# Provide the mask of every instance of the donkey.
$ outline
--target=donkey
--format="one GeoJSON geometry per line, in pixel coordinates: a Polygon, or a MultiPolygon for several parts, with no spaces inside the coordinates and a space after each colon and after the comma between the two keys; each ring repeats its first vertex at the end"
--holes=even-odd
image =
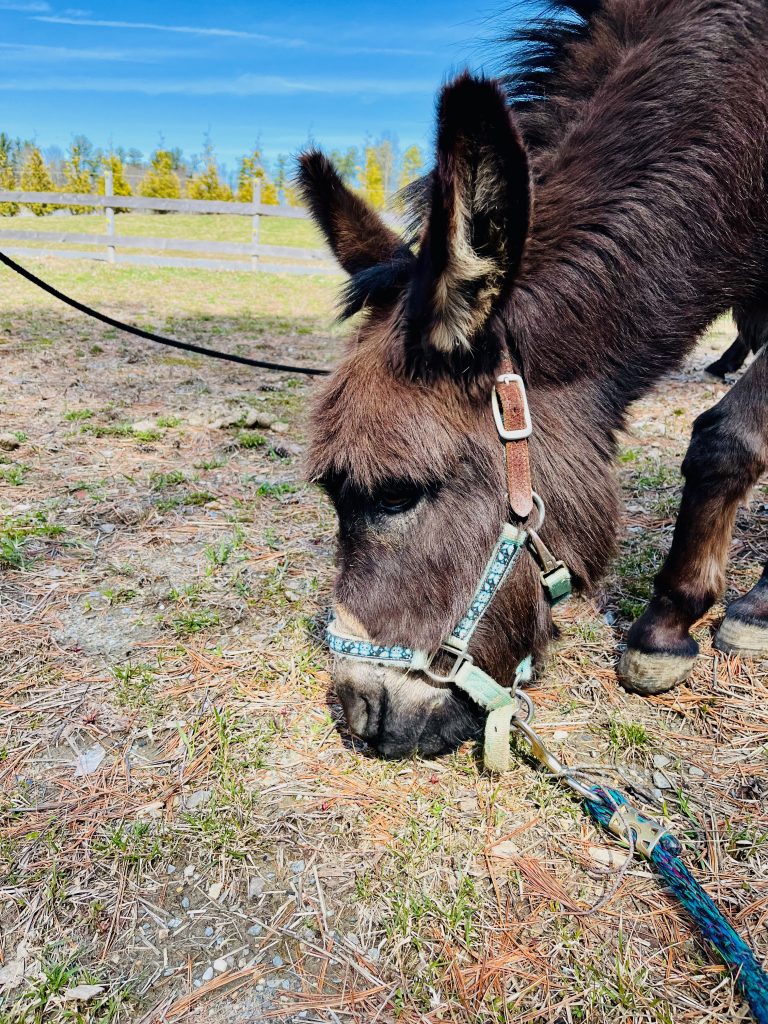
{"type": "MultiPolygon", "coordinates": [[[[359,314],[341,364],[318,391],[311,419],[308,474],[327,491],[339,517],[336,622],[351,641],[435,651],[465,614],[504,524],[515,518],[491,398],[500,368],[509,359],[525,381],[534,431],[528,442],[533,485],[548,510],[541,538],[568,566],[577,589],[588,590],[600,578],[615,550],[620,504],[615,468],[616,441],[629,405],[680,364],[710,323],[729,308],[763,309],[768,298],[768,4],[753,0],[568,0],[564,20],[529,26],[521,36],[532,44],[505,85],[465,74],[443,88],[438,107],[435,169],[429,178],[417,234],[404,240],[345,185],[320,151],[301,158],[300,181],[306,201],[349,279],[344,313],[359,314]]],[[[768,363],[762,354],[726,396],[697,420],[683,468],[685,487],[671,550],[657,578],[650,606],[631,629],[618,673],[625,686],[644,695],[663,692],[687,677],[699,649],[688,631],[720,595],[736,509],[768,464],[768,363]]],[[[333,677],[351,729],[385,756],[435,755],[479,734],[478,708],[459,690],[425,669],[403,672],[381,660],[340,657],[333,677]]],[[[473,634],[469,653],[483,670],[509,688],[525,655],[540,659],[554,630],[535,559],[522,556],[499,588],[473,634]]],[[[768,653],[768,569],[754,589],[730,606],[717,641],[726,650],[768,653]]]]}
{"type": "Polygon", "coordinates": [[[749,307],[745,309],[738,307],[733,310],[737,331],[737,337],[728,349],[714,362],[706,368],[706,372],[724,382],[727,374],[734,373],[740,369],[750,354],[757,354],[768,341],[768,308],[759,308],[749,307]]]}

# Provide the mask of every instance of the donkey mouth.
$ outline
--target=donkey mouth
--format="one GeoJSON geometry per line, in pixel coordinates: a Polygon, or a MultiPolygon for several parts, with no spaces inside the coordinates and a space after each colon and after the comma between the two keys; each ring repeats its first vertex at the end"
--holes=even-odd
{"type": "Polygon", "coordinates": [[[343,705],[349,729],[386,759],[400,759],[416,754],[432,757],[454,750],[465,741],[479,736],[482,729],[481,716],[468,701],[448,690],[436,687],[417,675],[374,664],[351,664],[343,659],[337,659],[333,674],[336,691],[343,705]]]}

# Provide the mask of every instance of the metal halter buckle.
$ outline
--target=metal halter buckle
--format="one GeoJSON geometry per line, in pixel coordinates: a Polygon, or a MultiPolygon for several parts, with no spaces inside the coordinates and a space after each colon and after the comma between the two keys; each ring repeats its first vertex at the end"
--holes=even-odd
{"type": "Polygon", "coordinates": [[[515,383],[519,388],[523,403],[524,427],[519,429],[509,430],[504,425],[502,410],[500,400],[495,385],[491,396],[494,419],[499,436],[505,441],[517,441],[526,439],[531,436],[533,430],[531,416],[527,398],[527,394],[524,382],[520,375],[513,373],[500,374],[496,379],[496,383],[515,383]]]}
{"type": "Polygon", "coordinates": [[[425,666],[420,667],[427,677],[435,682],[448,684],[454,682],[457,674],[461,668],[465,663],[474,664],[473,658],[465,651],[461,651],[449,646],[445,643],[432,653],[425,666]],[[435,659],[442,654],[449,655],[455,659],[447,675],[439,675],[431,671],[431,667],[435,659]]]}

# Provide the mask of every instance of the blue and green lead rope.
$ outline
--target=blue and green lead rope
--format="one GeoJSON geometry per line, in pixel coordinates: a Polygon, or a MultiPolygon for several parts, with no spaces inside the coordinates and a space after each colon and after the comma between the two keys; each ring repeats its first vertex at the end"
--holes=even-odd
{"type": "MultiPolygon", "coordinates": [[[[673,893],[685,908],[703,936],[716,950],[734,975],[736,985],[747,1000],[757,1024],[768,1024],[768,977],[750,948],[733,928],[679,858],[683,848],[672,834],[664,834],[652,850],[649,858],[673,893]]],[[[616,790],[593,787],[599,801],[585,800],[585,806],[591,816],[600,824],[607,829],[614,812],[612,808],[627,804],[626,798],[616,790]]]]}

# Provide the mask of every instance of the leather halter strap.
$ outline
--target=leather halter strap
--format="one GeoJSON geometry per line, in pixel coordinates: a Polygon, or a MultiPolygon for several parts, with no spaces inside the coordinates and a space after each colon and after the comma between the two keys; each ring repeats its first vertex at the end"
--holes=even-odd
{"type": "Polygon", "coordinates": [[[515,516],[523,522],[529,517],[534,507],[531,474],[528,438],[531,432],[531,422],[524,382],[515,371],[510,357],[506,354],[502,357],[499,373],[496,378],[494,409],[500,436],[505,448],[508,493],[510,507],[515,516]]]}

